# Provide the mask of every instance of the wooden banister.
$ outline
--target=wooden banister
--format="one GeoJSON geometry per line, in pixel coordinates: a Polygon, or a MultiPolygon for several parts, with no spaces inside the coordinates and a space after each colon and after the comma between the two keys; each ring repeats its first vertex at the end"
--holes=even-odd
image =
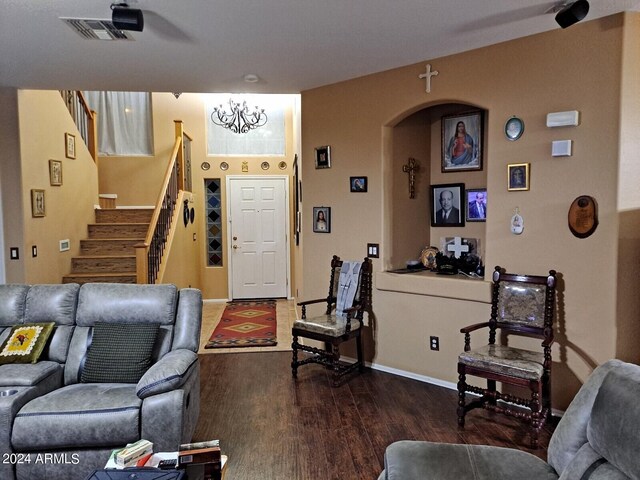
{"type": "Polygon", "coordinates": [[[97,113],[91,110],[84,96],[81,91],[64,90],[60,92],[81,136],[86,144],[93,159],[97,164],[98,158],[97,125],[97,113]]]}
{"type": "MultiPolygon", "coordinates": [[[[176,137],[172,153],[165,174],[146,237],[144,241],[136,246],[137,283],[155,283],[158,275],[171,225],[173,215],[180,190],[185,190],[184,186],[185,178],[184,174],[185,168],[181,166],[181,157],[184,162],[185,153],[183,140],[184,136],[182,122],[176,121],[176,137]]],[[[189,148],[186,155],[190,157],[189,148]]]]}

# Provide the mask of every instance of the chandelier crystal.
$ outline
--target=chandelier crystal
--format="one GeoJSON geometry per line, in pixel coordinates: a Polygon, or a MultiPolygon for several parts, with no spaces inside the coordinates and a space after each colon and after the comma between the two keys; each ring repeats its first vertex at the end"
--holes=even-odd
{"type": "Polygon", "coordinates": [[[233,99],[229,99],[230,113],[223,110],[223,106],[214,107],[211,115],[211,119],[213,123],[224,128],[228,129],[234,133],[242,134],[265,125],[268,119],[264,109],[260,109],[257,105],[253,111],[250,111],[246,101],[243,101],[242,104],[233,101],[233,99]]]}

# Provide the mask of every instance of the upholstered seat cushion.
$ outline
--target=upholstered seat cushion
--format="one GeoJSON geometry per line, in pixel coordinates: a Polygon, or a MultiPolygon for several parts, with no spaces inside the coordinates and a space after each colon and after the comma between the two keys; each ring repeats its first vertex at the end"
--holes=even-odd
{"type": "Polygon", "coordinates": [[[41,449],[48,451],[58,448],[76,447],[81,444],[83,448],[113,446],[121,446],[139,439],[141,399],[137,397],[134,384],[102,384],[74,384],[59,389],[31,401],[20,410],[15,418],[12,434],[12,444],[15,449],[27,451],[41,449]]]}
{"type": "Polygon", "coordinates": [[[63,366],[56,362],[48,361],[41,361],[34,364],[12,364],[0,365],[0,387],[11,386],[32,386],[36,385],[45,379],[53,375],[58,375],[60,385],[62,382],[62,372],[63,366]]]}
{"type": "Polygon", "coordinates": [[[532,454],[514,449],[476,445],[447,444],[417,441],[399,441],[387,446],[384,459],[385,469],[377,480],[425,480],[429,479],[456,480],[460,479],[493,480],[532,479],[541,480],[557,480],[558,476],[552,467],[532,454]]]}
{"type": "Polygon", "coordinates": [[[536,380],[541,378],[543,374],[544,356],[542,352],[536,352],[499,345],[492,345],[490,344],[480,348],[461,353],[459,356],[459,362],[465,365],[497,373],[530,380],[536,380]]]}
{"type": "MultiPolygon", "coordinates": [[[[296,329],[309,332],[313,332],[336,337],[343,336],[346,332],[346,318],[342,318],[332,314],[330,315],[323,315],[306,319],[298,320],[294,322],[293,328],[296,329]]],[[[360,328],[360,322],[356,319],[351,319],[351,332],[360,328]]]]}

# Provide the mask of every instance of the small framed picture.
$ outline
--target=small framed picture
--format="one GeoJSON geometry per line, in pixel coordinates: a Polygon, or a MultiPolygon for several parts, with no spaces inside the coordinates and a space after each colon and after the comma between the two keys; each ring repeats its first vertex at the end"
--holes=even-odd
{"type": "Polygon", "coordinates": [[[331,147],[327,145],[328,146],[323,146],[315,148],[315,168],[318,169],[331,168],[331,147]]]}
{"type": "Polygon", "coordinates": [[[431,186],[431,198],[432,202],[431,215],[431,226],[448,227],[464,226],[464,206],[461,205],[464,200],[464,192],[465,188],[463,183],[456,183],[454,184],[440,184],[431,186]]]}
{"type": "Polygon", "coordinates": [[[508,164],[507,169],[507,173],[508,191],[527,191],[530,187],[530,163],[520,163],[518,164],[508,164]]]}
{"type": "Polygon", "coordinates": [[[514,141],[518,140],[522,135],[524,131],[524,122],[519,118],[514,116],[509,118],[505,124],[504,130],[506,138],[509,140],[514,141]]]}
{"type": "Polygon", "coordinates": [[[466,222],[486,222],[487,206],[487,188],[481,189],[466,189],[466,222]]]}
{"type": "Polygon", "coordinates": [[[441,120],[442,132],[441,136],[442,150],[442,161],[441,168],[442,172],[482,170],[483,166],[483,130],[484,114],[482,110],[443,116],[441,120]]]}
{"type": "Polygon", "coordinates": [[[62,186],[62,162],[57,160],[49,160],[49,164],[50,186],[62,186]]]}
{"type": "Polygon", "coordinates": [[[69,133],[65,133],[65,154],[66,158],[74,159],[76,158],[76,154],[75,135],[69,133]]]}
{"type": "Polygon", "coordinates": [[[350,177],[350,192],[368,192],[368,178],[365,176],[357,176],[355,177],[350,177]]]}
{"type": "Polygon", "coordinates": [[[330,217],[331,207],[313,207],[313,232],[318,233],[330,233],[330,217]]]}
{"type": "Polygon", "coordinates": [[[39,189],[32,189],[31,192],[32,214],[32,217],[45,217],[45,190],[39,189]]]}

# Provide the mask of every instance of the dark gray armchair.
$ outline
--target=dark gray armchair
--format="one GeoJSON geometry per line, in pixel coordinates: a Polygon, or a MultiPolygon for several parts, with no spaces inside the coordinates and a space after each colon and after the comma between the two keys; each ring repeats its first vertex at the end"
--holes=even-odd
{"type": "Polygon", "coordinates": [[[536,480],[541,479],[584,480],[619,480],[640,479],[639,433],[640,427],[640,367],[617,360],[611,360],[596,369],[582,387],[560,421],[551,439],[548,451],[548,463],[528,453],[514,449],[476,445],[445,444],[419,441],[402,441],[391,444],[385,452],[385,469],[377,480],[450,480],[467,479],[506,480],[519,479],[536,480]]]}
{"type": "MultiPolygon", "coordinates": [[[[26,403],[17,411],[10,430],[12,451],[30,456],[30,463],[15,464],[15,477],[19,480],[63,480],[84,479],[91,470],[104,467],[112,450],[143,438],[153,442],[155,451],[175,451],[181,443],[189,442],[195,429],[199,413],[200,389],[198,351],[202,308],[201,292],[195,289],[178,289],[173,285],[132,285],[95,283],[82,285],[79,289],[72,333],[66,343],[66,361],[59,371],[59,385],[48,392],[44,391],[26,403]],[[87,368],[90,349],[95,345],[99,326],[114,326],[123,324],[152,325],[156,335],[150,345],[150,366],[137,382],[110,380],[108,376],[119,370],[102,363],[104,379],[87,381],[83,375],[87,368]]],[[[130,351],[140,344],[140,337],[133,337],[130,351]]]]}

